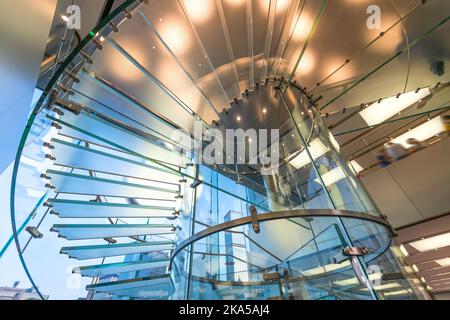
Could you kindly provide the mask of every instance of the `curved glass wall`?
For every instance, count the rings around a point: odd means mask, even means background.
[[[416,299],[416,285],[402,271],[398,259],[391,251],[392,234],[388,224],[380,215],[340,154],[338,145],[322,121],[316,102],[300,86],[281,77],[276,64],[284,66],[285,50],[292,39],[293,25],[301,13],[298,1],[290,1],[286,7],[269,0],[267,7],[250,0],[247,13],[237,26],[229,22],[237,9],[227,2],[217,1],[210,9],[207,30],[200,16],[194,16],[191,1],[130,1],[125,2],[87,36],[57,71],[29,120],[16,158],[11,195],[12,220],[16,243],[23,266],[38,292],[55,299]],[[193,145],[197,121],[203,134],[214,128],[223,133],[228,129],[278,130],[260,152],[275,156],[278,164],[270,167],[250,161],[248,151],[258,142],[248,135],[243,141],[224,140],[222,147],[231,142],[233,149],[244,145],[243,162],[201,163]],[[267,26],[265,37],[252,30],[252,22]],[[236,37],[237,30],[245,30],[246,37]],[[222,148],[213,155],[228,155]]]
[[[387,260],[389,254],[386,250],[390,243],[390,232],[388,228],[375,222],[364,221],[357,218],[313,217],[314,213],[310,212],[308,217],[296,217],[293,210],[291,218],[277,219],[260,222],[261,233],[255,233],[251,224],[230,228],[207,236],[194,242],[177,254],[174,262],[179,273],[183,270],[179,265],[188,255],[192,261],[191,275],[182,275],[190,278],[189,298],[196,299],[295,299],[305,300],[328,299],[368,299],[381,298],[414,299],[414,294],[405,279],[387,280],[382,279],[385,268],[366,267],[369,263]],[[372,245],[370,252],[360,264],[357,257],[351,258],[342,255],[342,248],[348,247],[350,243],[367,242],[367,238],[379,246]],[[376,226],[380,229],[377,233],[358,233],[358,237],[346,238],[346,231],[350,229],[339,226],[350,221],[355,225]],[[269,231],[277,230],[275,239]]]

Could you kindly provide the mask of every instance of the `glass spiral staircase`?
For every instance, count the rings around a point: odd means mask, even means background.
[[[322,121],[315,99],[294,78],[305,48],[329,1],[311,1],[306,7],[303,1],[208,1],[202,12],[209,15],[207,28],[192,1],[137,1],[127,0],[91,32],[58,69],[31,115],[16,158],[11,197],[11,210],[15,240],[24,269],[37,291],[57,299],[414,299],[420,296],[422,288],[413,275],[403,268],[399,251],[391,245],[393,234],[389,224],[378,212],[345,161],[339,156],[339,147]],[[200,123],[203,131],[213,128],[220,130],[241,128],[280,129],[280,164],[272,175],[263,174],[261,166],[248,164],[212,165],[199,164],[192,149],[194,122]],[[294,25],[303,11],[313,18],[311,32],[298,42],[292,41]]]

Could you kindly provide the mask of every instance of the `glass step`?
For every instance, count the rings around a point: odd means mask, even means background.
[[[57,215],[61,218],[174,218],[175,207],[149,206],[145,205],[112,203],[87,201],[56,199],[47,199],[48,204],[52,206],[53,213]]]
[[[125,148],[149,158],[166,163],[183,167],[190,162],[188,158],[177,152],[166,148],[150,140],[150,138],[144,137],[126,128],[106,120],[99,116],[93,115],[81,110],[79,116],[67,111],[58,119],[48,115],[49,119],[62,125],[63,129],[59,132],[64,134],[64,128],[66,127],[77,131],[83,135],[92,138]]]
[[[76,88],[75,93],[72,97],[72,100],[82,105],[88,105],[92,109],[115,119],[132,125],[136,125],[140,128],[170,142],[170,138],[175,127],[160,115],[155,114],[141,103],[131,100],[126,96],[114,90],[90,73],[82,71],[78,74],[86,80],[74,85]],[[190,137],[186,134],[179,144],[188,150],[192,143]],[[98,97],[99,100],[95,99],[94,96]]]
[[[108,282],[100,283],[92,285],[88,285],[85,290],[92,290],[96,292],[113,293],[115,294],[129,296],[124,291],[133,289],[150,290],[159,290],[163,287],[166,287],[168,290],[171,286],[170,274],[164,274],[162,275],[156,275],[147,277],[131,279]]]
[[[171,283],[163,283],[159,284],[154,284],[146,286],[126,289],[121,290],[117,290],[111,293],[113,296],[137,299],[142,300],[168,300],[173,293],[173,287]]]
[[[154,235],[170,234],[175,232],[176,228],[174,225],[168,224],[72,224],[68,225],[62,224],[52,226],[51,231],[58,232],[59,237],[69,240],[98,239],[135,236]]]
[[[172,293],[167,285],[161,285],[156,288],[152,286],[148,288],[141,288],[131,289],[120,291],[116,293],[113,293],[113,296],[117,296],[119,298],[126,298],[142,300],[158,300],[156,301],[168,300]]]
[[[157,259],[150,261],[142,261],[126,262],[106,264],[98,265],[86,266],[78,267],[74,268],[74,272],[81,274],[82,276],[91,277],[96,277],[116,274],[146,270],[154,268],[163,267],[168,267],[170,260],[168,257],[163,259]]]
[[[173,241],[156,241],[154,242],[137,242],[121,244],[93,245],[83,246],[63,247],[60,252],[62,254],[67,254],[70,258],[74,258],[79,260],[99,258],[115,256],[119,256],[131,254],[153,252],[167,250],[173,250],[175,246]]]
[[[77,168],[125,176],[139,178],[144,177],[147,179],[162,182],[167,185],[169,183],[178,184],[182,176],[173,171],[160,167],[146,164],[102,151],[82,146],[55,138],[52,138],[51,145],[56,148],[51,153],[56,160],[54,161],[55,165],[67,166]]]
[[[131,198],[148,199],[174,200],[178,192],[174,190],[167,189],[114,180],[64,172],[53,170],[47,170],[46,174],[51,178],[51,185],[55,187],[55,191],[61,193],[66,193],[84,195],[105,196]]]

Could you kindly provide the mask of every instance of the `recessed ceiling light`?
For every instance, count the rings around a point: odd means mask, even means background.
[[[241,117],[239,116],[237,116],[236,119],[237,121],[241,121]]]
[[[265,108],[261,111],[264,113],[268,112],[267,111],[267,109]]]

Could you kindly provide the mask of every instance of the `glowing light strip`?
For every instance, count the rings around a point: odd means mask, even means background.
[[[414,91],[403,94],[397,98],[396,96],[385,99],[380,102],[381,103],[376,102],[360,112],[360,114],[367,124],[371,126],[376,125],[392,117],[422,99],[431,94],[428,88],[425,88],[418,91],[417,93]]]

